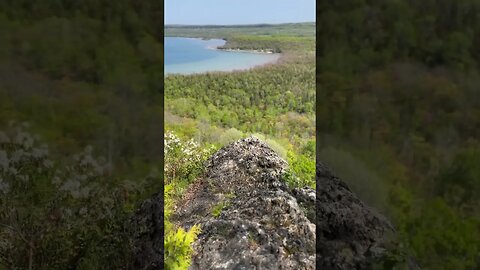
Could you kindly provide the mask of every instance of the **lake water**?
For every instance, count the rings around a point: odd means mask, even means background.
[[[165,37],[165,74],[179,73],[184,74],[198,73],[210,71],[226,71],[241,70],[276,61],[279,57],[279,54],[256,53],[250,52],[235,52],[216,50],[215,48],[225,44],[225,40],[217,39],[205,40],[194,38]]]

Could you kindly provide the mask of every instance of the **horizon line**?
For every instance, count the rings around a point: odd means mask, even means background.
[[[275,25],[294,24],[299,24],[312,23],[316,23],[316,21],[304,21],[302,22],[293,22],[273,23],[258,23],[238,24],[181,24],[177,23],[173,24],[164,24],[164,27],[175,26],[250,26],[269,25]]]

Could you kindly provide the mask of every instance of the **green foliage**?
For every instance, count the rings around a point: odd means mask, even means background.
[[[165,251],[165,264],[164,262],[165,269],[180,269],[184,270],[188,269],[191,262],[191,255],[193,251],[191,245],[196,239],[201,230],[198,226],[194,225],[187,233],[183,228],[180,228],[176,231],[167,232],[165,235],[165,241],[164,245]]]
[[[304,141],[314,139],[315,129],[314,102],[315,98],[314,53],[314,36],[303,37],[283,36],[237,35],[231,36],[227,43],[228,48],[244,48],[249,45],[253,49],[277,47],[282,50],[283,55],[280,63],[263,68],[255,68],[247,71],[227,73],[212,73],[189,75],[168,75],[165,79],[165,95],[166,113],[195,120],[200,131],[197,136],[203,138],[208,141],[223,144],[232,139],[240,137],[240,132],[244,134],[260,133],[268,136],[264,141],[273,143],[286,141],[298,148]],[[281,150],[283,146],[276,148],[282,156],[286,159],[286,151]],[[168,123],[179,122],[177,117]],[[230,131],[222,135],[226,130]]]
[[[478,92],[480,55],[475,48],[479,46],[479,20],[480,0],[452,1],[417,1],[409,0],[387,1],[353,1],[324,2],[317,5],[319,34],[317,55],[318,59],[317,121],[318,149],[321,159],[328,162],[360,197],[383,212],[395,221],[403,247],[424,269],[475,269],[479,267],[478,257],[473,255],[478,250],[480,241],[478,237],[479,215],[478,188],[480,183],[478,149],[480,134],[480,121]]]
[[[257,133],[251,135],[255,137],[256,137],[264,142],[276,153],[281,157],[284,159],[287,159],[287,150],[279,143],[274,139],[269,138],[265,135]]]
[[[225,207],[228,207],[228,203],[225,201],[221,201],[212,208],[212,215],[215,217],[221,216],[220,215],[222,211]]]
[[[270,51],[274,53],[280,53],[288,51],[299,50],[314,50],[315,45],[315,41],[310,37],[296,37],[291,35],[287,36],[275,35],[261,36],[257,36],[253,37],[250,33],[250,35],[234,35],[227,39],[227,43],[221,49],[229,49],[252,50],[265,50]]]
[[[290,188],[295,188],[300,187],[300,180],[291,169],[290,169],[285,172],[284,172],[282,176],[282,180],[286,182]]]
[[[414,255],[421,259],[422,264],[430,266],[435,269],[474,269],[478,264],[478,253],[480,249],[478,243],[480,237],[479,230],[480,222],[478,218],[466,217],[440,199],[434,199],[425,203],[420,209],[410,220],[407,231],[409,242],[415,252]]]
[[[34,137],[19,126],[0,133],[0,194],[0,214],[2,218],[0,224],[0,233],[2,240],[0,247],[0,262],[11,268],[28,269],[65,269],[75,265],[81,269],[108,265],[113,268],[119,268],[131,265],[131,240],[127,221],[131,213],[128,207],[142,191],[140,183],[121,181],[108,176],[108,164],[93,157],[92,149],[88,148],[72,158],[60,161],[52,159],[48,146],[44,144],[40,145]]]
[[[3,77],[0,92],[2,99],[2,114],[0,118],[0,128],[5,128],[10,121],[28,121],[33,131],[41,135],[48,142],[53,142],[60,153],[70,156],[91,144],[103,156],[108,157],[114,174],[140,177],[161,166],[161,144],[155,143],[161,139],[161,128],[158,124],[162,117],[161,101],[163,97],[157,88],[163,69],[163,47],[152,28],[162,24],[156,23],[146,26],[145,21],[152,18],[143,7],[158,5],[148,0],[138,5],[125,1],[106,11],[104,7],[92,2],[88,4],[74,4],[63,1],[44,1],[40,4],[17,5],[13,0],[1,4],[2,35],[3,51],[0,55],[0,73]],[[100,9],[108,13],[109,20],[97,13]],[[131,128],[140,122],[144,123],[142,128]],[[147,166],[145,160],[153,160]],[[52,6],[62,7],[55,11]],[[97,6],[98,10],[92,9],[91,5]],[[130,10],[121,10],[132,5]],[[150,49],[158,51],[148,53]]]
[[[198,232],[193,228],[187,232],[174,226],[169,219],[188,185],[200,175],[205,159],[213,153],[214,147],[208,145],[222,146],[253,133],[267,144],[283,158],[287,159],[287,150],[282,142],[289,141],[299,148],[307,138],[314,143],[314,113],[312,101],[315,97],[313,49],[313,38],[239,36],[231,35],[226,48],[259,49],[269,49],[282,50],[285,54],[285,61],[290,64],[242,72],[197,74],[188,76],[182,75],[168,75],[165,79],[165,116],[167,133],[165,135],[165,175],[166,179],[165,194],[165,232],[167,236],[165,244],[166,256],[165,269],[186,269],[190,263],[191,246]],[[303,180],[294,180],[297,186],[314,185],[314,145],[311,143],[302,150],[307,154],[294,159],[294,167]],[[204,37],[226,33],[223,29],[210,29],[206,32],[187,28],[168,29],[179,36],[185,34],[200,33]],[[228,204],[235,194],[226,194],[226,198],[212,207],[211,214],[217,218]],[[290,89],[286,100],[284,89]],[[294,53],[293,49],[301,48]]]
[[[234,128],[231,128],[227,130],[221,135],[219,143],[222,145],[227,145],[225,144],[231,143],[244,137],[244,133]]]
[[[446,199],[450,203],[458,207],[475,211],[480,210],[479,203],[480,203],[478,194],[480,194],[480,148],[472,148],[461,151],[457,154],[449,166],[443,169],[439,174],[436,187],[437,189],[436,193]]]
[[[160,184],[159,168],[163,167],[161,136],[162,102],[163,96],[158,90],[158,82],[163,72],[163,48],[161,41],[163,22],[158,20],[162,5],[156,1],[144,1],[140,4],[129,0],[109,1],[83,1],[79,2],[48,0],[38,2],[6,0],[0,2],[0,108],[0,128],[11,141],[0,143],[0,180],[0,208],[1,224],[0,263],[11,269],[125,269],[131,266],[131,233],[125,223],[138,202],[149,196]],[[41,136],[49,148],[37,145],[34,138],[23,130],[15,131],[11,123],[30,122],[28,131]]]
[[[476,0],[454,1],[418,1],[410,0],[390,1],[383,3],[379,1],[345,1],[341,5],[331,2],[320,3],[317,7],[319,21],[317,27],[321,30],[317,41],[320,45],[320,66],[330,70],[328,64],[333,62],[333,58],[343,58],[342,63],[350,63],[349,67],[345,66],[341,70],[357,72],[380,64],[384,64],[397,59],[415,59],[430,66],[446,65],[462,69],[475,67],[480,59],[479,54],[474,51],[479,42],[475,37],[480,32],[478,13],[480,9],[480,2]],[[367,20],[372,23],[363,24]]]
[[[286,137],[293,132],[302,136],[314,136],[314,114],[312,101],[315,96],[315,80],[313,70],[301,64],[297,68],[287,65],[281,67],[272,66],[270,71],[263,70],[259,72],[250,71],[226,75],[221,73],[192,75],[193,76],[167,75],[165,83],[165,97],[166,110],[176,115],[200,120],[226,128],[235,128],[243,132],[268,134],[278,137]],[[283,89],[293,89],[294,96],[290,99],[285,99]]]
[[[253,35],[268,38],[277,35],[292,37],[310,37],[315,36],[315,23],[311,22],[306,23],[296,23],[274,24],[240,25],[218,26],[207,26],[209,25],[190,27],[192,26],[168,25],[165,26],[165,36],[178,37],[188,37],[211,38],[225,38],[246,35]]]
[[[292,178],[297,178],[295,185],[301,187],[307,186],[311,187],[315,189],[316,185],[315,160],[310,157],[303,155],[296,155],[293,151],[288,151],[287,155],[290,168],[293,175],[290,175],[291,178],[287,177],[287,182],[292,185]]]
[[[292,162],[292,177],[290,182],[296,186],[315,186],[315,165],[315,120],[314,103],[315,97],[314,56],[315,42],[313,34],[302,35],[303,27],[310,27],[310,24],[277,26],[254,26],[248,29],[241,27],[207,27],[203,28],[175,27],[167,28],[170,35],[184,36],[184,35],[208,37],[227,38],[226,49],[275,49],[283,53],[280,63],[263,68],[257,68],[247,71],[227,73],[211,73],[187,75],[167,75],[165,80],[166,127],[174,129],[187,138],[195,138],[201,142],[207,142],[221,146],[251,134],[262,140],[281,157]],[[274,35],[262,34],[256,31],[275,31],[284,26],[299,33],[282,32]],[[286,150],[291,150],[290,159]]]
[[[191,245],[196,239],[201,230],[199,226],[195,225],[187,231],[183,228],[178,228],[170,221],[171,217],[174,212],[179,200],[181,200],[185,189],[203,172],[205,160],[210,156],[215,149],[213,145],[201,145],[192,139],[188,140],[181,139],[175,132],[168,130],[164,135],[165,157],[165,177],[167,180],[164,189],[164,226],[165,239],[164,237],[165,258],[164,265],[165,269],[187,269],[191,262],[191,256],[193,251]]]
[[[201,147],[195,140],[191,139],[185,142],[172,132],[168,131],[165,135],[164,143],[165,159],[165,167],[164,167],[166,183],[170,183],[174,181],[180,181],[185,182],[188,184],[196,178],[202,171],[204,167],[204,163],[209,156],[215,151],[215,147],[213,145]]]
[[[196,239],[201,230],[199,226],[195,225],[187,231],[182,228],[177,228],[172,224],[170,220],[176,200],[178,196],[174,188],[175,182],[165,185],[164,194],[164,247],[165,251],[164,264],[165,269],[187,269],[191,262],[191,256],[193,251],[191,245]]]

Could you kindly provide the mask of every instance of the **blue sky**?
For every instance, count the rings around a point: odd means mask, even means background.
[[[165,24],[188,24],[192,25],[217,24],[227,25],[233,24],[279,23],[294,22],[311,22],[315,21],[315,0],[165,0]]]

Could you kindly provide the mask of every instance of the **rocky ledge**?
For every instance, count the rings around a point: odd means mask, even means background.
[[[289,165],[264,143],[253,136],[233,143],[221,149],[208,159],[204,175],[190,186],[173,219],[176,224],[188,229],[195,224],[199,224],[202,231],[194,245],[191,269],[366,269],[370,260],[381,256],[383,252],[381,246],[389,232],[393,232],[392,226],[384,219],[366,206],[337,178],[321,162],[317,166],[317,191],[308,188],[298,189],[290,189],[285,183],[282,178]],[[163,249],[156,242],[160,242],[159,233],[160,212],[157,196],[145,202],[137,212],[134,221],[141,224],[142,232],[136,234],[135,247],[135,255],[140,269],[160,269]]]
[[[394,232],[393,226],[383,217],[367,206],[352,193],[346,184],[339,179],[321,162],[317,162],[316,173],[317,188],[316,197],[316,227],[317,231],[316,252],[316,263],[317,269],[370,269],[371,265],[381,259],[385,252],[385,247],[389,242],[393,240]]]
[[[194,253],[190,269],[315,269],[315,224],[307,218],[294,195],[281,179],[288,166],[286,162],[265,144],[253,136],[231,144],[221,149],[207,161],[205,174],[188,192],[174,219],[177,224],[187,228],[199,223],[202,231],[194,245]]]

